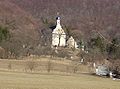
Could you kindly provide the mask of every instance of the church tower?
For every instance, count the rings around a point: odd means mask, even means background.
[[[62,47],[66,46],[66,34],[62,28],[60,22],[60,17],[57,17],[56,20],[56,28],[53,30],[52,35],[52,46],[58,46],[56,47],[60,46]]]

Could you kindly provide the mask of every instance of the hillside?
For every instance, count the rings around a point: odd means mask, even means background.
[[[71,27],[69,28],[76,31],[77,29],[81,35],[89,37],[90,35],[94,35],[92,34],[97,32],[93,32],[93,30],[101,31],[99,32],[103,34],[103,35],[109,39],[117,35],[119,35],[120,31],[120,24],[119,26],[120,20],[119,16],[120,14],[120,0],[83,0],[59,0],[61,1],[55,0],[20,0],[22,1],[16,0],[9,0],[11,1],[27,11],[33,15],[31,16],[33,16],[41,21],[41,18],[43,18],[54,21],[55,18],[57,14],[57,12],[59,12],[61,17],[62,17],[62,22],[63,26],[67,25],[65,26]],[[82,34],[81,32],[82,30]]]
[[[15,30],[19,29],[23,31],[20,32],[25,31],[24,29],[32,29],[30,30],[32,34],[33,33],[33,29],[36,29],[38,24],[37,23],[35,19],[29,14],[18,6],[6,0],[2,1],[0,1],[0,13],[1,11],[0,15],[0,19],[1,17],[0,22],[5,25],[10,25],[11,27],[11,25],[15,28],[11,28],[11,30]]]
[[[31,15],[22,9],[17,5],[6,0],[0,0],[0,26],[7,27],[10,32],[10,36],[11,34],[9,41],[5,42],[2,42],[1,45],[6,49],[9,51],[14,51],[15,49],[18,50],[21,48],[22,48],[23,45],[33,45],[37,43],[36,39],[37,40],[39,40],[39,36],[38,27],[39,26],[36,19],[33,18],[32,15]]]
[[[84,39],[91,37],[91,36],[96,34],[98,31],[104,36],[108,39],[112,39],[114,37],[118,36],[120,32],[120,24],[119,26],[120,20],[119,16],[120,14],[120,0],[88,0],[75,0],[77,1],[71,0],[59,0],[61,1],[55,0],[6,0],[4,1],[9,2],[19,7],[19,9],[21,9],[28,13],[32,16],[39,21],[39,24],[42,28],[43,26],[41,18],[43,19],[47,19],[50,23],[51,22],[55,23],[55,17],[57,16],[57,12],[59,12],[61,17],[62,17],[62,25],[65,26],[71,30],[75,33],[79,33],[82,38],[86,38]]]
[[[51,31],[48,27],[55,25],[55,16],[56,18],[58,12],[62,19],[61,18],[61,23],[64,29],[67,29],[70,34],[68,35],[73,35],[75,39],[83,40],[87,43],[93,37],[97,36],[101,34],[106,39],[111,42],[113,38],[120,37],[120,17],[119,19],[120,11],[120,0],[74,0],[46,0],[0,0],[0,21],[1,25],[3,25],[7,26],[11,34],[11,36],[10,41],[5,42],[1,43],[1,46],[9,51],[11,51],[18,54],[20,53],[24,54],[23,50],[25,47],[27,53],[28,51],[35,50],[40,54],[40,50],[42,54],[45,53],[41,50],[48,50],[47,48],[40,48],[41,45],[46,45],[46,43],[49,47],[51,43]],[[39,51],[35,49],[38,47]]]

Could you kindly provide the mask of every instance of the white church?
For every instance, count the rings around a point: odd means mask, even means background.
[[[56,20],[56,28],[53,30],[52,35],[52,47],[65,47],[66,46],[70,48],[78,48],[77,42],[76,42],[72,36],[67,40],[67,36],[65,32],[62,28],[61,24],[60,23],[60,17],[57,17]]]

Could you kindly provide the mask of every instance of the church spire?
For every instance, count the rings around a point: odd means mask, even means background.
[[[60,16],[59,16],[56,18],[57,22],[57,26],[61,26],[60,23]]]
[[[60,21],[59,11],[58,13],[57,11],[57,16],[56,21],[57,19],[56,26],[57,27],[61,28]]]

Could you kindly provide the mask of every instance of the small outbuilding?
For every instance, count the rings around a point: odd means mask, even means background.
[[[67,44],[67,46],[70,48],[78,48],[77,42],[76,42],[72,36],[68,39]]]

